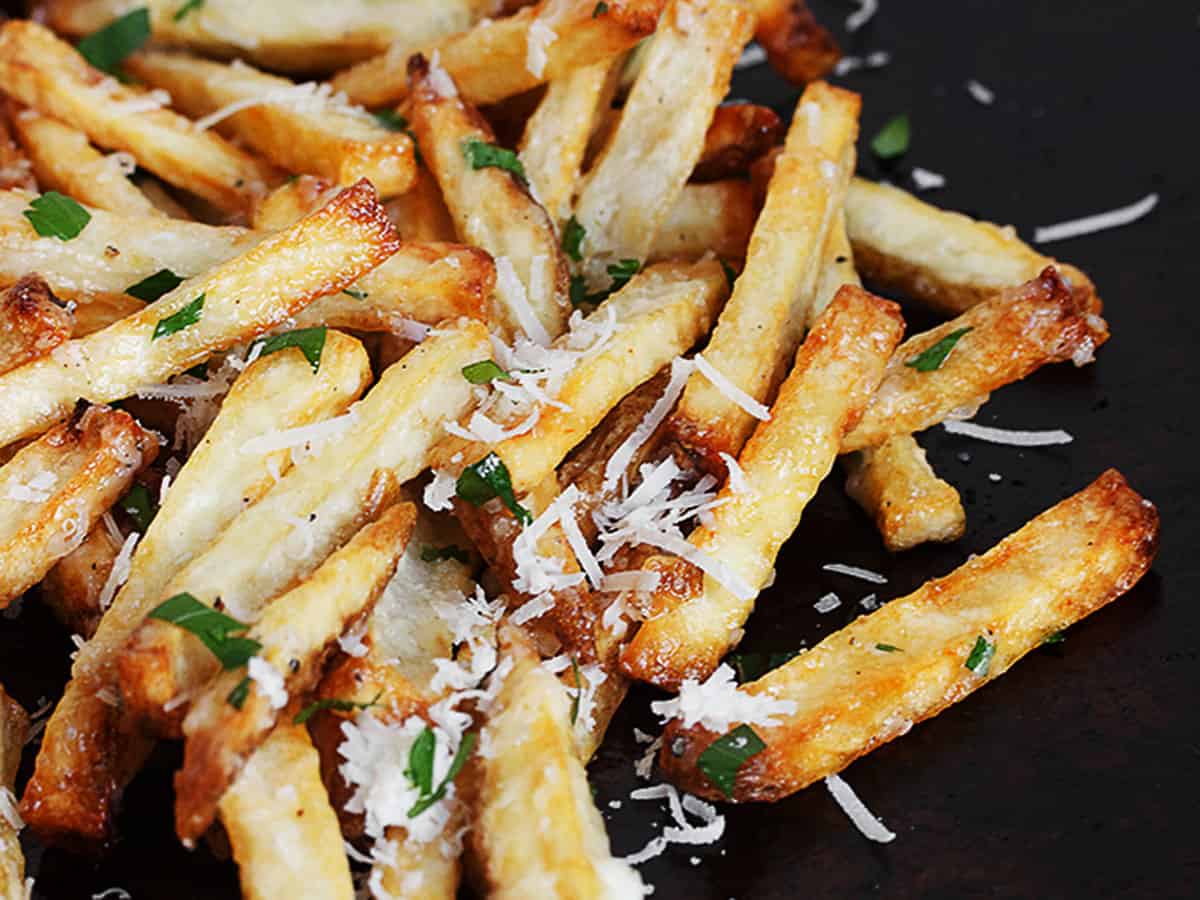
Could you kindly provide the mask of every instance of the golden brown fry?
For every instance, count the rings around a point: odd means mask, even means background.
[[[419,50],[429,56],[435,51],[467,101],[477,104],[489,104],[529,91],[574,69],[608,60],[626,51],[653,32],[666,0],[609,0],[606,12],[597,16],[595,0],[568,0],[556,3],[543,2],[505,18],[485,19],[461,34],[441,40],[399,46],[399,52],[389,52],[338,74],[332,81],[334,89],[345,92],[351,101],[372,107],[396,103],[408,94],[407,59]],[[531,28],[544,10],[551,14],[545,22],[557,38],[545,48],[545,61],[539,70],[536,50],[530,63],[530,43],[538,40]]]
[[[841,51],[831,34],[816,21],[804,0],[749,0],[757,18],[755,37],[766,51],[770,64],[780,74],[799,86],[823,77],[830,71],[841,56]]]
[[[0,33],[0,80],[9,96],[40,112],[76,126],[100,147],[131,153],[140,165],[172,184],[195,193],[227,212],[247,214],[275,176],[274,170],[214,135],[197,132],[189,120],[165,109],[144,91],[123,85],[91,67],[75,50],[42,26],[24,19],[7,22]]]
[[[839,210],[829,233],[823,253],[822,266],[813,303],[809,310],[808,325],[810,329],[832,301],[842,286],[848,284],[861,287],[862,283],[855,266],[854,255],[846,232],[844,213]]]
[[[717,107],[705,137],[703,152],[691,176],[694,181],[707,182],[748,174],[752,163],[775,146],[783,131],[780,118],[771,108],[744,102],[724,103]]]
[[[18,830],[9,820],[7,811],[15,807],[14,791],[17,773],[29,728],[29,717],[19,703],[8,696],[0,685],[0,890],[2,896],[15,899],[25,897],[28,886],[24,877],[24,857],[18,837]]]
[[[31,109],[18,108],[12,118],[13,129],[21,143],[42,189],[59,191],[87,205],[125,215],[161,218],[165,215],[127,177],[135,166],[133,157],[124,153],[104,155],[94,149],[83,132]]]
[[[216,419],[176,477],[134,557],[129,578],[102,619],[96,635],[81,648],[72,669],[72,678],[47,725],[34,774],[23,796],[22,813],[45,843],[97,845],[109,840],[122,788],[137,770],[150,746],[145,740],[119,728],[114,705],[118,698],[115,662],[129,636],[158,601],[169,579],[203,550],[247,506],[257,501],[274,483],[273,468],[285,473],[290,465],[290,451],[244,454],[244,445],[276,430],[313,424],[344,411],[365,388],[372,374],[364,350],[354,339],[331,331],[327,336],[317,374],[298,350],[287,350],[258,359],[243,372],[225,398]]]
[[[282,706],[242,669],[225,672],[212,680],[193,704],[182,726],[186,739],[184,763],[174,778],[176,829],[183,844],[190,846],[213,823],[221,797],[284,714],[287,698],[303,698],[316,683],[336,641],[355,621],[368,614],[390,579],[412,531],[416,507],[407,503],[391,507],[375,522],[367,526],[296,587],[274,600],[246,637],[261,644],[255,658],[276,671],[287,693]],[[250,680],[241,703],[236,706],[229,699],[245,680]]]
[[[262,73],[244,64],[228,65],[181,54],[149,51],[133,55],[124,65],[132,74],[152,87],[168,90],[174,109],[198,121],[228,112],[216,125],[220,134],[247,145],[287,171],[320,175],[339,185],[349,185],[362,178],[369,179],[384,198],[400,194],[411,188],[416,171],[412,139],[406,134],[386,129],[366,111],[317,94],[314,85],[297,85],[286,79]]]
[[[248,900],[277,900],[282,897],[319,897],[331,900],[354,900],[354,889],[338,823],[321,780],[318,757],[304,727],[286,723],[277,728],[248,763],[221,800],[220,812],[239,871],[242,896]]]
[[[407,193],[391,200],[386,205],[389,217],[404,240],[413,241],[447,242],[457,239],[454,223],[435,178],[425,167],[421,166],[418,170],[414,185]]]
[[[758,212],[752,186],[746,181],[730,179],[710,183],[685,185],[656,235],[649,253],[648,261],[653,262],[668,259],[698,259],[711,252],[727,263],[737,263],[744,259]]]
[[[0,471],[0,609],[40,581],[59,559],[76,549],[103,515],[131,485],[134,476],[154,459],[158,451],[158,437],[142,429],[127,413],[105,407],[91,407],[69,422],[61,424],[18,452]]]
[[[0,104],[0,189],[7,190],[15,188],[35,192],[39,189],[34,177],[31,164],[13,138],[10,118],[11,104]]]
[[[846,195],[846,223],[860,273],[883,288],[914,298],[943,313],[956,315],[1014,286],[1036,278],[1048,265],[1055,265],[1083,305],[1098,314],[1102,305],[1085,273],[1040,254],[1019,239],[1011,227],[1003,227],[931,206],[899,188],[854,178]]]
[[[801,338],[820,277],[825,245],[854,165],[854,149],[861,99],[855,94],[819,82],[808,86],[796,109],[784,153],[778,158],[764,208],[756,223],[742,274],[703,354],[706,361],[759,404],[767,404],[786,372]],[[720,452],[735,456],[754,428],[755,420],[699,372],[693,375],[671,422],[676,439],[706,470],[721,472]]]
[[[618,126],[582,185],[574,215],[586,231],[582,246],[585,273],[592,288],[607,286],[606,267],[623,259],[644,260],[701,155],[712,114],[728,90],[732,69],[751,33],[753,17],[741,2],[673,0],[660,24],[641,71],[622,112]]]
[[[878,445],[891,436],[920,431],[944,420],[953,410],[985,401],[991,391],[1022,378],[1046,364],[1071,360],[1078,366],[1091,362],[1095,350],[1109,338],[1105,321],[1081,307],[1055,268],[1047,268],[1039,277],[980,304],[947,323],[906,340],[889,363],[887,375],[857,427],[847,436],[842,448],[844,453]],[[966,328],[972,329],[959,339],[946,361],[935,371],[923,372],[907,364],[946,336]]]
[[[761,423],[737,460],[745,478],[745,491],[737,491],[731,478],[717,498],[726,502],[712,510],[714,520],[691,533],[687,542],[730,572],[725,584],[682,559],[674,560],[648,611],[648,617],[621,655],[622,670],[633,677],[675,690],[686,678],[706,678],[739,640],[758,593],[768,581],[779,549],[799,523],[802,513],[834,463],[843,436],[853,427],[883,376],[887,360],[902,337],[903,323],[898,306],[846,285],[802,345],[793,370],[781,388],[769,421]]]
[[[41,599],[67,628],[86,639],[94,634],[102,614],[101,597],[115,561],[123,546],[123,541],[102,522],[91,529],[82,544],[57,562],[43,578],[39,590]]]
[[[494,319],[509,335],[523,333],[540,342],[559,336],[569,313],[567,266],[554,225],[519,177],[499,167],[479,165],[470,161],[467,147],[471,142],[493,144],[494,136],[478,112],[458,98],[444,71],[430,68],[423,57],[414,57],[411,63],[413,84],[412,123],[424,157],[440,186],[461,238],[491,253],[497,266]]]
[[[36,274],[22,278],[0,294],[0,374],[6,373],[36,359],[46,356],[70,337],[73,321],[73,315],[54,295],[44,280]]]
[[[140,311],[98,333],[63,344],[50,358],[35,361],[0,377],[0,393],[12,400],[0,407],[0,447],[67,416],[78,397],[101,403],[126,398],[142,386],[160,383],[236,343],[252,338],[282,323],[321,296],[343,290],[395,252],[400,244],[372,189],[365,182],[345,190],[323,208],[286,231],[273,235],[242,255],[182,285]],[[174,322],[195,322],[163,334],[163,322],[173,316],[187,316]]]
[[[996,678],[1052,634],[1084,618],[1132,588],[1149,567],[1157,551],[1159,521],[1155,507],[1132,490],[1118,472],[1110,469],[1089,487],[1038,516],[988,552],[842,629],[789,663],[739,690],[796,704],[774,727],[753,726],[768,746],[740,767],[733,796],[734,801],[776,800],[842,769],[855,759],[901,735]],[[726,800],[696,768],[697,757],[717,735],[701,726],[685,729],[673,721],[665,733],[661,764],[671,779],[689,792]]]

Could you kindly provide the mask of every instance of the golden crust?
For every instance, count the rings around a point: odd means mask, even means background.
[[[740,102],[723,104],[716,108],[707,132],[701,156],[691,177],[693,181],[704,182],[748,175],[752,163],[776,145],[783,132],[783,125],[778,115],[770,108],[750,103]]]
[[[34,192],[39,189],[33,174],[31,163],[25,156],[22,150],[13,139],[11,117],[12,103],[0,104],[0,189],[6,190],[14,188]]]
[[[768,746],[738,771],[734,801],[775,801],[845,767],[856,758],[897,737],[996,678],[1053,633],[1075,623],[1131,589],[1150,566],[1157,551],[1159,520],[1155,507],[1132,490],[1118,472],[1110,469],[1084,490],[1038,516],[987,553],[835,633],[810,650],[741,690],[796,702],[797,710],[775,727],[754,727]],[[697,758],[717,735],[699,726],[684,730],[676,720],[667,727],[660,761],[669,778],[685,790],[715,799],[725,799],[697,768]],[[994,655],[983,675],[966,668],[965,662],[980,636],[994,645]],[[897,653],[878,650],[880,643],[901,648]]]
[[[123,543],[102,523],[92,528],[81,545],[56,563],[43,579],[38,590],[41,599],[51,610],[57,619],[73,633],[89,638],[93,635],[103,612],[100,605],[101,594]]]
[[[832,35],[817,22],[804,0],[749,0],[757,18],[755,37],[766,51],[771,66],[780,74],[795,84],[802,85],[817,80],[831,71],[842,54]]]
[[[0,294],[0,375],[8,372],[36,359],[46,356],[70,337],[73,324],[73,315],[54,295],[45,281],[38,274],[23,277]]]

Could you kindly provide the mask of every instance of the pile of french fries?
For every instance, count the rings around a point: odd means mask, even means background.
[[[859,619],[759,679],[735,685],[725,664],[813,495],[841,461],[847,488],[893,552],[964,534],[964,506],[913,438],[1050,363],[1088,364],[1109,335],[1094,287],[1082,271],[1036,252],[1012,233],[854,176],[861,97],[822,81],[839,51],[802,3],[791,0],[347,0],[334,4],[197,0],[47,0],[33,17],[0,25],[0,604],[44,602],[80,640],[68,684],[43,729],[31,779],[15,794],[27,714],[0,689],[0,896],[27,895],[17,831],[26,826],[44,843],[97,852],[114,842],[121,796],[159,740],[185,742],[173,800],[178,836],[189,848],[206,839],[231,848],[245,896],[455,898],[462,880],[495,897],[640,897],[648,890],[633,865],[613,855],[584,770],[634,680],[671,691],[658,765],[694,811],[715,815],[701,800],[774,801],[825,777],[979,688],[1044,641],[1133,587],[1157,550],[1157,512],[1111,470],[978,558]],[[805,87],[788,125],[767,108],[725,101],[736,61],[756,39],[781,77]],[[948,317],[935,329],[906,336],[900,306],[865,290],[858,277]]]

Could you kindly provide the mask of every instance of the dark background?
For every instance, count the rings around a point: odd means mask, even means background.
[[[1200,337],[1196,91],[1200,84],[1200,23],[1195,3],[1062,0],[1051,2],[882,2],[879,15],[851,40],[841,25],[852,4],[827,0],[811,4],[854,54],[886,49],[894,58],[887,68],[834,80],[864,93],[862,172],[903,183],[914,164],[946,175],[948,186],[925,197],[938,204],[1016,226],[1027,239],[1036,227],[1124,205],[1156,190],[1161,204],[1146,220],[1119,230],[1050,245],[1046,251],[1085,268],[1099,286],[1114,337],[1091,368],[1060,366],[999,392],[977,420],[1012,428],[1065,428],[1077,438],[1071,446],[1030,450],[984,444],[934,431],[922,439],[936,468],[961,489],[969,514],[968,534],[956,545],[888,557],[868,522],[843,498],[838,477],[819,496],[781,558],[777,585],[762,598],[745,646],[776,651],[811,645],[846,621],[846,607],[819,617],[811,604],[832,589],[849,605],[874,587],[820,571],[826,561],[855,563],[888,573],[881,600],[903,595],[931,576],[944,574],[1113,465],[1159,507],[1164,521],[1161,555],[1149,576],[1129,595],[1069,631],[1065,645],[1035,652],[1001,680],[847,769],[846,780],[899,837],[885,847],[864,840],[819,786],[771,807],[727,809],[727,835],[717,846],[673,848],[641,868],[657,900],[810,897],[1180,897],[1200,895],[1196,821],[1200,742],[1195,703],[1200,632],[1195,396]],[[120,826],[126,840],[101,865],[29,845],[37,897],[72,900],[118,885],[137,898],[237,896],[234,868],[180,850],[170,829],[169,754],[132,788]],[[668,818],[659,803],[631,801],[634,725],[656,732],[648,690],[633,692],[590,772],[618,854],[638,851]],[[33,601],[15,621],[0,620],[0,667],[15,694],[30,708],[59,691],[67,672],[68,638]],[[889,117],[902,111],[913,118],[913,141],[908,157],[886,173],[871,159],[865,143]],[[739,73],[732,94],[790,111],[798,95],[764,67]],[[995,90],[996,104],[981,107],[964,90],[971,77]]]

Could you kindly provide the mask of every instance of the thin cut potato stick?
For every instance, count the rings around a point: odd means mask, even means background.
[[[496,138],[484,120],[454,93],[454,87],[443,70],[431,69],[422,57],[414,57],[411,64],[413,82],[412,123],[424,157],[437,179],[462,239],[489,252],[496,259],[497,273],[495,321],[509,334],[524,333],[532,339],[557,337],[564,328],[569,310],[567,265],[554,227],[546,212],[530,194],[525,184],[513,173],[489,165],[476,167],[469,159],[470,142],[492,144]]]
[[[844,212],[839,210],[829,233],[823,255],[822,266],[813,303],[809,309],[808,320],[808,328],[812,328],[844,284],[849,284],[860,287],[862,283],[855,266],[855,261],[845,226]]]
[[[343,417],[343,426],[282,478],[262,500],[239,516],[207,550],[174,576],[161,595],[165,598],[186,591],[210,606],[220,600],[230,614],[253,625],[270,599],[310,572],[363,524],[364,513],[395,485],[405,483],[426,467],[431,447],[441,438],[445,422],[461,414],[471,401],[471,385],[461,374],[462,367],[485,356],[490,348],[487,331],[481,323],[464,320],[430,338],[387,370],[366,397]],[[180,701],[212,675],[217,662],[196,637],[166,622],[146,621],[134,635],[120,660],[122,695],[132,713],[157,729],[173,733],[187,709]]]
[[[705,137],[703,152],[691,176],[693,181],[706,182],[747,175],[752,163],[775,146],[782,132],[782,123],[777,114],[768,107],[745,102],[723,103],[717,107]]]
[[[212,426],[175,478],[133,558],[129,577],[104,615],[95,636],[82,646],[72,668],[72,677],[47,726],[34,773],[23,798],[22,812],[41,839],[49,843],[100,845],[109,839],[122,788],[137,768],[150,745],[117,728],[116,711],[104,698],[117,699],[116,659],[125,642],[157,602],[168,580],[218,536],[245,507],[257,501],[274,482],[272,471],[286,472],[292,462],[288,449],[248,455],[241,449],[249,442],[276,431],[314,424],[344,411],[364,390],[371,376],[369,360],[359,343],[345,335],[329,332],[316,374],[299,350],[291,349],[260,358],[243,372],[228,393]]]
[[[160,106],[147,92],[123,85],[93,68],[71,47],[38,24],[25,20],[12,20],[0,29],[0,81],[9,95],[25,105],[79,128],[99,147],[131,153],[140,165],[176,186],[195,193],[229,213],[248,213],[275,175],[272,169],[215,135],[197,132],[189,120]]]
[[[43,578],[58,560],[77,548],[100,518],[129,488],[135,475],[154,460],[158,452],[157,436],[141,428],[127,413],[105,407],[89,407],[70,422],[64,422],[18,452],[7,464],[0,468],[0,609],[5,607]]]
[[[731,480],[721,491],[711,525],[702,525],[688,537],[689,544],[725,567],[748,589],[744,595],[680,558],[655,593],[649,616],[622,653],[621,664],[626,674],[674,690],[687,678],[707,678],[730,648],[737,644],[758,592],[768,581],[780,548],[799,523],[802,513],[833,466],[843,436],[861,416],[904,330],[898,306],[846,285],[802,345],[793,370],[781,388],[770,419],[759,426],[737,460],[745,476],[745,491],[737,490]]]
[[[771,66],[781,75],[797,85],[804,85],[822,77],[832,70],[841,55],[840,49],[831,34],[817,22],[804,0],[750,0],[750,5],[755,11],[757,22],[755,37],[765,50]]]
[[[753,725],[767,747],[737,770],[734,801],[775,801],[843,768],[855,759],[899,736],[995,679],[1051,635],[1071,625],[1130,590],[1148,569],[1158,549],[1159,519],[1155,507],[1132,490],[1118,472],[1110,469],[1084,490],[1041,514],[988,552],[835,633],[785,665],[738,691],[794,704],[794,712],[778,715],[774,726]],[[677,720],[667,727],[660,761],[670,778],[686,790],[716,799],[725,799],[696,767],[698,757],[717,735],[701,726],[683,729]]]
[[[611,59],[632,48],[653,31],[666,0],[609,0],[603,13],[598,15],[595,0],[546,0],[509,17],[483,20],[466,32],[417,46],[409,44],[339,73],[332,81],[333,88],[345,92],[351,101],[373,107],[396,103],[408,95],[407,59],[418,50],[428,55],[436,52],[467,102],[488,105],[533,89],[578,68]],[[530,64],[530,44],[536,41],[532,26],[539,20],[553,31],[556,39],[545,48],[545,65]]]
[[[1048,266],[1055,265],[1074,292],[1096,314],[1102,308],[1093,285],[1083,272],[1042,255],[1020,240],[1011,227],[1003,227],[931,206],[899,188],[854,178],[847,193],[845,210],[847,226],[859,269],[865,277],[885,288],[923,302],[940,312],[956,315],[1014,286],[1035,278]]]
[[[10,119],[11,103],[0,104],[0,190],[19,189],[35,192],[39,189],[32,170],[32,165],[14,139],[11,133],[12,125]]]
[[[346,288],[397,250],[399,242],[372,189],[365,182],[345,190],[323,208],[286,231],[271,236],[241,256],[183,284],[140,311],[96,334],[64,344],[49,358],[33,362],[0,377],[0,392],[12,400],[0,408],[0,447],[65,417],[79,397],[100,403],[123,399],[143,386],[162,382],[220,351],[283,323],[317,298]],[[177,331],[162,333],[166,321],[181,323]]]
[[[142,52],[125,61],[126,69],[149,86],[169,91],[174,109],[196,120],[230,111],[216,126],[221,134],[244,143],[288,171],[320,175],[344,186],[366,177],[384,198],[403,193],[412,185],[416,170],[412,140],[407,134],[388,130],[364,110],[318,94],[314,85],[298,86],[286,79],[263,73],[243,64],[228,65],[175,53]]]
[[[954,410],[984,401],[992,390],[1025,377],[1043,365],[1071,360],[1078,366],[1092,362],[1095,350],[1109,338],[1105,320],[1081,307],[1055,268],[1048,268],[1037,278],[978,305],[949,322],[904,341],[889,364],[887,375],[856,428],[846,437],[841,451],[849,452],[875,446],[895,435],[917,432],[943,421]],[[934,371],[922,371],[908,364],[922,353],[962,329],[972,329],[962,334],[944,362]]]
[[[685,185],[655,236],[648,257],[649,263],[669,259],[699,259],[710,252],[729,264],[744,260],[758,211],[750,182],[734,179],[707,183]]]
[[[250,760],[220,802],[220,812],[239,871],[242,896],[248,900],[277,900],[282,897],[318,896],[330,900],[353,900],[355,893],[338,823],[320,777],[318,756],[304,727],[288,723],[278,727]]]
[[[335,643],[351,624],[369,612],[394,572],[412,531],[416,507],[407,503],[393,506],[360,532],[300,584],[275,600],[246,636],[262,645],[255,657],[276,671],[289,698],[302,698],[314,686]],[[182,727],[186,738],[184,762],[174,778],[176,831],[187,847],[206,830],[216,816],[218,802],[248,759],[269,735],[284,714],[283,707],[253,679],[242,703],[236,707],[227,699],[247,675],[241,668],[215,677],[195,701]]]
[[[38,590],[41,601],[50,608],[55,617],[73,633],[88,639],[94,634],[102,614],[101,597],[116,559],[122,548],[124,542],[102,522],[91,529],[82,544],[57,562],[44,577]]]
[[[10,287],[0,292],[0,375],[45,356],[69,339],[74,320],[72,314],[54,295],[44,280],[39,275],[31,275],[22,278]]]
[[[420,166],[418,170],[414,185],[407,193],[389,201],[386,206],[390,218],[405,241],[426,241],[443,242],[456,240],[456,233],[453,218],[447,208],[439,186],[427,168]]]
[[[492,451],[506,464],[516,494],[526,493],[551,474],[572,448],[579,444],[623,397],[691,347],[708,330],[728,292],[727,280],[718,262],[711,260],[693,264],[661,263],[643,271],[593,312],[587,321],[605,323],[611,315],[617,325],[611,338],[597,351],[578,364],[565,379],[553,405],[539,404],[539,418],[530,430],[492,446],[455,438],[445,440],[436,452],[435,468],[457,473]]]
[[[664,14],[641,71],[622,112],[617,128],[583,183],[574,214],[584,229],[585,273],[593,287],[603,287],[605,267],[622,259],[644,260],[701,155],[706,133],[716,108],[728,90],[733,66],[750,36],[754,18],[742,3],[731,0],[674,0]]]
[[[861,99],[856,95],[820,82],[809,85],[797,106],[783,154],[778,157],[763,211],[755,224],[744,269],[704,353],[704,358],[736,387],[761,404],[767,404],[785,374],[802,336],[822,270],[823,252],[854,165],[854,149]],[[720,452],[736,455],[754,427],[755,419],[701,373],[693,374],[671,422],[676,438],[704,469],[721,472]]]
[[[576,755],[569,726],[569,702],[562,684],[541,666],[539,657],[511,627],[502,636],[503,657],[513,665],[504,680],[480,742],[489,752],[480,755],[478,793],[475,803],[476,823],[470,834],[489,896],[498,898],[561,897],[584,898],[635,897],[644,892],[640,877],[631,866],[612,856],[602,819],[596,810],[583,766]],[[529,823],[553,822],[553,827],[529,829]]]
[[[135,167],[134,158],[124,152],[105,155],[94,149],[83,132],[31,109],[19,109],[12,118],[13,128],[27,155],[42,189],[58,191],[87,205],[125,215],[159,218],[166,217],[128,177]]]

